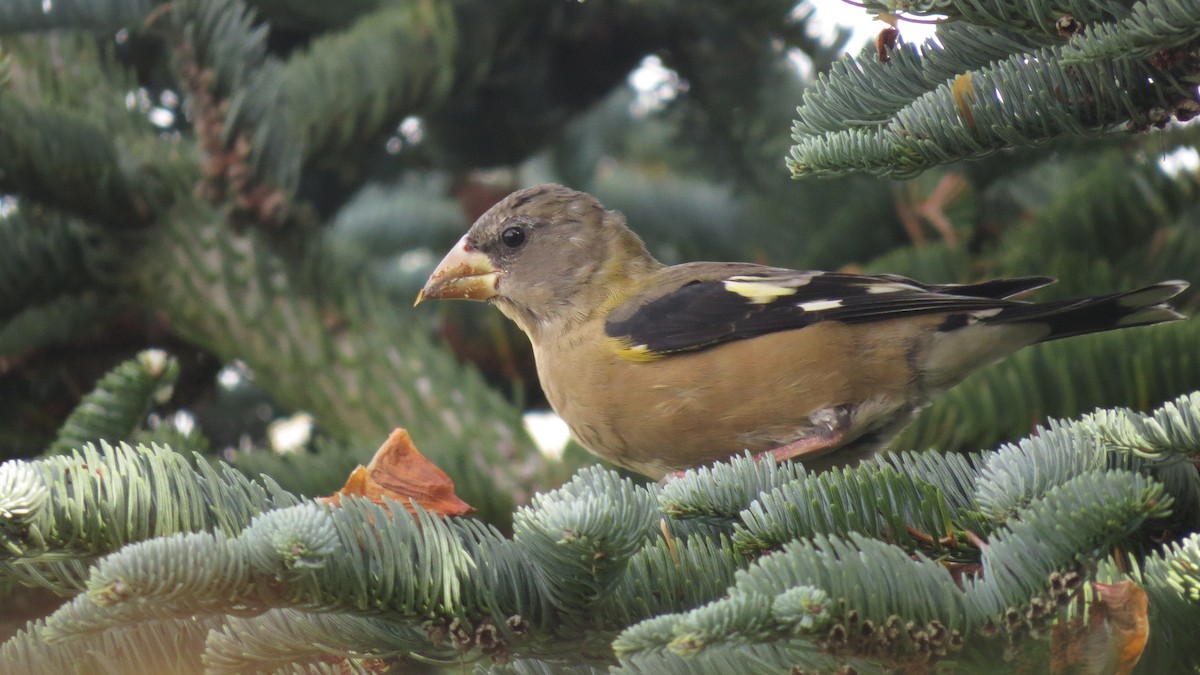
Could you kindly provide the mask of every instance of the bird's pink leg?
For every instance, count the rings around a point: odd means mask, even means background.
[[[757,462],[767,458],[780,462],[796,459],[802,461],[806,459],[820,456],[839,447],[844,440],[851,423],[849,410],[845,405],[840,407],[818,410],[809,417],[814,424],[807,434],[790,443],[755,454],[751,457]],[[667,474],[659,482],[684,475],[685,471],[675,471]]]
[[[779,462],[795,459],[803,460],[807,458],[822,455],[841,445],[851,424],[850,414],[847,405],[838,407],[818,410],[810,416],[813,425],[810,431],[802,437],[788,444],[765,451],[754,456],[757,461],[768,456]]]
[[[768,450],[753,456],[755,460],[760,461],[766,457],[770,457],[779,462],[795,459],[803,460],[807,456],[822,455],[840,445],[845,435],[845,429],[836,429],[829,432],[810,435],[788,444]]]

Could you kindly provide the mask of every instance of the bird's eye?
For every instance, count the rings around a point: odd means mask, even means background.
[[[503,230],[501,234],[501,240],[508,248],[515,248],[521,245],[525,240],[525,232],[521,227],[513,226]]]

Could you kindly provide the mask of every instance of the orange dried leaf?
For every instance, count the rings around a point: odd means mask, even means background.
[[[1095,584],[1101,602],[1106,607],[1115,650],[1118,658],[1118,666],[1115,672],[1119,675],[1126,675],[1131,672],[1139,660],[1149,637],[1148,597],[1144,590],[1130,580],[1116,584]]]
[[[451,516],[467,515],[475,510],[455,494],[452,479],[418,451],[405,429],[395,429],[367,466],[359,466],[351,473],[342,489],[323,500],[334,505],[339,504],[342,496],[361,496],[381,504],[388,498],[402,502],[411,513],[415,513],[412,501],[428,512]]]
[[[1089,609],[1087,625],[1080,618],[1068,623],[1056,625],[1051,636],[1051,672],[1057,675],[1075,674],[1086,675],[1129,675],[1138,662],[1149,637],[1148,598],[1144,590],[1130,580],[1115,584],[1092,584],[1096,597]]]

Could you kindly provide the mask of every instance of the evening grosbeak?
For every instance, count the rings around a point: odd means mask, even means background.
[[[454,298],[491,301],[530,337],[539,378],[548,400],[583,445],[609,461],[655,478],[748,451],[801,462],[814,470],[850,463],[870,455],[908,422],[916,410],[978,368],[1031,344],[1082,334],[1183,319],[1165,303],[1188,286],[1182,281],[1163,282],[1134,291],[1088,298],[1035,303],[1010,300],[1010,296],[1052,283],[1052,277],[1007,278],[962,285],[931,285],[896,276],[789,270],[744,263],[700,262],[666,266],[652,257],[618,212],[608,211],[591,195],[549,183],[514,192],[481,216],[434,270],[417,299]]]

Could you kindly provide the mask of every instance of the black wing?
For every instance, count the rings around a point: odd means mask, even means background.
[[[761,267],[750,273],[689,280],[665,295],[647,300],[631,299],[631,310],[617,310],[605,325],[606,334],[625,343],[628,347],[657,354],[701,349],[734,340],[745,339],[778,331],[798,329],[822,321],[862,323],[930,313],[949,313],[947,328],[965,325],[973,312],[1023,304],[1003,298],[1053,282],[1047,276],[1004,279],[966,285],[926,285],[903,277],[791,271]]]

